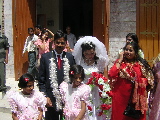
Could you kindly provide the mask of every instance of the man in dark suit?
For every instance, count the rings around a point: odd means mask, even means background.
[[[44,92],[47,98],[47,110],[45,114],[45,119],[48,120],[61,120],[62,116],[62,105],[61,96],[59,90],[59,86],[62,82],[63,81],[69,81],[69,70],[71,66],[75,64],[75,62],[73,56],[69,53],[63,51],[65,48],[67,42],[67,38],[65,34],[60,30],[58,30],[54,36],[54,41],[55,49],[50,52],[43,54],[40,61],[40,71],[39,88],[41,92]]]

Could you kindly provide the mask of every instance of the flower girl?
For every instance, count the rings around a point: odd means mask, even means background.
[[[69,71],[70,83],[64,82],[63,81],[60,85],[60,91],[62,95],[62,100],[64,103],[64,107],[63,111],[65,116],[65,120],[88,120],[88,114],[87,109],[91,110],[89,99],[90,93],[90,87],[87,85],[83,83],[84,77],[85,79],[84,69],[79,65],[73,65]]]
[[[38,91],[33,90],[34,88],[34,80],[33,76],[27,73],[27,74],[22,75],[19,80],[18,87],[22,89],[22,91],[18,92],[13,91],[9,91],[7,94],[8,100],[11,107],[12,115],[13,120],[42,120],[43,115],[43,111],[45,111],[46,100],[42,93]]]

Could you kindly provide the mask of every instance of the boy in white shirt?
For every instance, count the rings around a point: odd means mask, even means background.
[[[34,34],[34,29],[32,28],[28,28],[28,33],[29,35],[26,39],[23,51],[23,55],[27,50],[28,52],[28,58],[29,64],[28,71],[27,72],[31,74],[35,77],[35,76],[37,73],[36,66],[35,68],[36,63],[37,49],[36,45],[34,45],[34,43],[38,38],[38,36]]]

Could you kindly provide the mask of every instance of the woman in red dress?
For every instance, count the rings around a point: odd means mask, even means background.
[[[146,120],[147,100],[147,93],[153,86],[153,75],[150,67],[146,60],[145,60],[139,56],[138,52],[139,48],[138,44],[134,42],[131,43],[127,43],[124,48],[124,52],[121,52],[120,54],[120,58],[116,60],[114,64],[109,71],[109,77],[111,80],[111,84],[113,92],[112,105],[112,111],[111,120],[136,120],[132,118],[124,115],[123,114],[123,113],[127,106],[131,93],[133,85],[134,85],[134,88],[132,98],[132,102],[136,110],[140,110],[142,114],[139,120]],[[135,84],[132,83],[134,82]]]

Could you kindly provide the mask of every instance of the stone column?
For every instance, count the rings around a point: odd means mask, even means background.
[[[12,0],[1,0],[3,1],[4,11],[3,10],[4,16],[4,24],[3,22],[4,26],[4,32],[8,39],[10,45],[9,52],[8,64],[6,66],[6,76],[7,80],[9,78],[14,78],[15,75],[14,70],[14,56],[13,41],[13,32],[12,17]]]
[[[2,34],[2,30],[4,26],[4,25],[1,24],[4,23],[4,17],[3,19],[4,15],[4,11],[3,7],[4,9],[3,4],[4,0],[0,0],[0,37]],[[2,26],[3,26],[3,27],[2,28]]]

